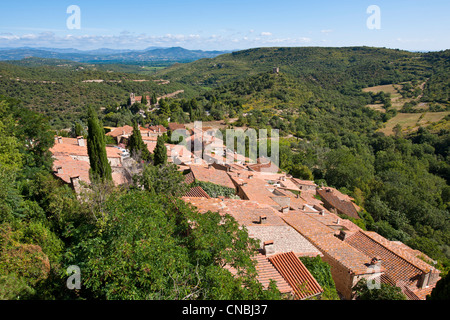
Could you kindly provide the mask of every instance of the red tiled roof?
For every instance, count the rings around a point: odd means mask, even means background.
[[[286,225],[273,208],[269,206],[260,204],[254,201],[235,199],[225,199],[213,198],[209,199],[201,198],[192,198],[184,197],[183,200],[190,203],[198,209],[198,211],[204,213],[208,211],[217,212],[222,215],[230,214],[232,216],[242,225],[248,226],[253,225],[259,225],[260,216],[266,216],[267,218],[265,225],[280,226]]]
[[[319,284],[300,260],[292,251],[287,253],[277,254],[268,258],[269,260],[290,286],[295,291],[295,299],[306,299],[320,294],[324,291]]]
[[[423,296],[424,298],[428,289],[424,288],[426,292],[422,294],[421,290],[417,285],[419,280],[422,275],[431,271],[438,272],[438,270],[405,251],[399,249],[399,246],[393,245],[388,240],[373,232],[360,231],[346,237],[344,241],[365,254],[372,257],[379,256],[382,260],[382,264],[385,269],[385,274],[382,278],[383,281],[400,287],[409,298],[413,298],[412,293],[417,297]],[[405,291],[407,287],[407,293]]]
[[[190,167],[195,179],[200,181],[209,182],[230,188],[235,189],[235,186],[229,176],[226,172],[222,170],[218,170],[213,167],[209,168],[204,166],[192,165]]]
[[[233,172],[228,172],[228,174],[234,183],[239,189],[243,193],[242,197],[249,200],[256,201],[262,204],[271,205],[269,206],[279,207],[279,204],[274,200],[275,194],[268,189],[275,189],[275,187],[264,180],[261,179],[254,176],[252,172],[246,171],[231,171]],[[286,198],[288,196],[283,196]]]
[[[127,135],[128,135],[132,134],[133,130],[133,127],[128,125],[126,125],[122,127],[118,127],[107,133],[106,135],[114,137],[117,137],[124,134]]]
[[[49,149],[53,155],[63,155],[84,156],[88,156],[87,146],[79,146],[78,144],[66,143],[55,143],[53,147]],[[106,147],[107,157],[110,158],[121,158],[122,153],[119,149],[111,147]]]
[[[210,196],[199,186],[198,186],[191,188],[184,196],[184,197],[197,198],[203,198],[210,199]]]
[[[299,185],[316,186],[317,186],[314,181],[307,180],[303,180],[296,178],[291,178],[291,179],[295,184]]]
[[[168,126],[169,130],[174,131],[178,129],[185,129],[185,125],[183,124],[175,123],[171,122],[173,123],[169,123]]]
[[[195,180],[194,176],[192,172],[189,172],[189,173],[185,175],[185,181],[183,181],[187,184],[190,184],[194,182]]]
[[[346,268],[351,272],[358,274],[362,274],[371,273],[367,266],[371,262],[371,258],[348,244],[338,239],[335,235],[335,230],[323,224],[307,214],[299,212],[293,213],[291,212],[282,216],[283,220],[295,229],[318,248],[319,250],[328,255]]]
[[[268,259],[264,254],[258,253],[255,259],[257,262],[256,268],[258,276],[257,277],[258,281],[262,284],[265,289],[267,289],[271,280],[276,281],[276,285],[281,293],[292,293],[294,292],[292,288],[274,266]]]
[[[89,162],[78,160],[76,160],[71,157],[67,155],[62,155],[64,156],[59,156],[54,160],[53,165],[53,170],[55,175],[65,182],[69,184],[71,183],[71,177],[75,177],[78,176],[83,182],[90,183],[89,175],[89,171],[90,167]],[[59,167],[60,169],[60,173],[57,173]]]
[[[157,126],[150,126],[147,128],[153,131],[153,132],[157,132],[164,133],[168,131],[164,126],[160,125],[155,125]]]
[[[272,162],[268,162],[270,163],[265,163],[249,164],[248,166],[249,170],[260,172],[269,172],[276,173],[280,170],[278,166],[277,166]]]
[[[339,211],[348,216],[357,219],[359,219],[358,211],[359,207],[358,207],[350,200],[351,198],[342,194],[335,189],[329,188],[321,189],[317,190],[317,192],[320,196],[324,202],[328,203],[331,206],[335,208]]]

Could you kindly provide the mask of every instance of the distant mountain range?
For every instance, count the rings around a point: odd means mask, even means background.
[[[30,57],[60,59],[71,60],[76,62],[97,63],[139,62],[150,61],[193,61],[204,58],[213,58],[217,56],[232,51],[212,51],[190,50],[179,47],[162,48],[158,47],[150,47],[143,50],[135,50],[100,48],[100,49],[84,51],[71,48],[64,49],[50,48],[39,48],[22,47],[18,48],[0,48],[0,61],[11,60],[19,60]]]

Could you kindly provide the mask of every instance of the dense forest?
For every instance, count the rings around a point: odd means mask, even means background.
[[[48,150],[56,129],[78,127],[86,131],[88,120],[86,106],[93,105],[105,126],[144,124],[188,123],[196,120],[217,121],[231,128],[280,129],[280,167],[295,177],[315,180],[317,184],[332,186],[353,197],[362,208],[361,219],[353,221],[365,230],[372,230],[391,240],[401,241],[435,259],[444,276],[450,268],[450,185],[449,50],[441,52],[417,53],[379,48],[352,47],[348,48],[264,48],[241,51],[189,63],[173,65],[152,75],[132,73],[133,67],[127,68],[79,64],[51,65],[46,61],[31,65],[0,63],[0,94],[17,99],[3,98],[0,104],[0,155],[1,263],[9,272],[1,275],[0,286],[6,286],[16,297],[75,297],[63,288],[64,266],[85,260],[83,267],[91,276],[86,298],[178,298],[186,296],[202,298],[225,298],[235,295],[242,298],[280,298],[276,290],[263,293],[251,273],[242,278],[233,280],[220,270],[218,261],[223,258],[251,269],[248,251],[243,249],[250,241],[245,233],[239,233],[235,222],[231,218],[220,230],[216,230],[218,217],[212,213],[205,217],[176,200],[171,201],[159,194],[171,194],[173,186],[151,185],[152,178],[167,175],[166,181],[179,181],[180,177],[171,170],[149,166],[142,178],[147,188],[112,189],[101,207],[108,215],[99,215],[96,199],[81,204],[70,189],[53,178],[50,172],[51,160]],[[414,104],[427,103],[427,112],[448,112],[443,119],[406,131],[399,122],[390,136],[379,130],[397,115],[416,112]],[[180,98],[161,99],[152,112],[141,104],[130,105],[126,102],[130,92],[166,94],[181,89],[186,91]],[[361,89],[390,84],[402,84],[399,95],[411,99],[411,106],[393,108],[389,94],[366,92]],[[183,226],[195,217],[203,227],[188,235]],[[32,270],[21,267],[15,255],[18,249]],[[136,247],[130,243],[145,239],[144,231],[149,230],[154,243],[142,241]],[[156,245],[164,256],[157,262],[151,249]],[[374,103],[383,104],[385,113],[366,106]],[[242,245],[228,255],[228,248],[236,241]],[[195,275],[208,280],[198,287]],[[93,79],[109,80],[101,83],[83,83]],[[168,79],[170,84],[158,85],[157,79]],[[113,264],[119,251],[122,265]],[[208,240],[213,242],[214,250],[206,250]],[[170,255],[178,256],[177,263],[170,263]],[[114,279],[109,286],[104,286],[107,279]],[[252,290],[242,290],[243,282]],[[216,232],[221,240],[214,243]],[[139,78],[151,81],[133,82]],[[142,275],[138,270],[150,270]],[[217,192],[212,185],[209,192]],[[39,143],[29,144],[30,139]]]
[[[170,83],[162,85],[147,74],[142,74],[129,71],[139,69],[132,65],[127,69],[119,65],[98,65],[84,64],[62,60],[30,58],[20,62],[14,61],[10,63],[0,62],[0,95],[18,98],[31,109],[47,115],[53,127],[60,129],[69,128],[74,121],[86,116],[82,109],[87,105],[92,105],[97,109],[108,107],[116,109],[121,105],[127,105],[129,96],[132,92],[138,95],[150,94],[154,93],[160,96],[182,89],[188,93],[189,89],[182,85]],[[104,80],[96,83],[95,80]]]

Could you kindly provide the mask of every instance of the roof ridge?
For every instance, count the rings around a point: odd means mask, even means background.
[[[400,252],[393,247],[391,248],[387,247],[386,244],[381,243],[378,239],[374,239],[376,238],[370,236],[370,234],[367,234],[367,231],[360,230],[349,236],[349,238],[351,238],[355,236],[358,232],[363,234],[364,236],[377,243],[381,246],[406,262],[412,265],[417,268],[421,271],[427,273],[433,270],[431,265],[406,252]],[[419,266],[416,261],[420,261],[419,264],[425,264],[426,268],[423,267],[425,266]],[[382,236],[375,232],[372,232],[378,236],[382,237]],[[391,241],[387,239],[386,239],[386,241]]]

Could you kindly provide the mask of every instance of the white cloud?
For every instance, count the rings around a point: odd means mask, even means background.
[[[285,46],[290,46],[301,45],[313,41],[308,37],[290,38],[275,38],[271,32],[254,33],[242,35],[236,34],[225,34],[221,35],[217,34],[204,35],[198,34],[171,34],[159,35],[139,34],[127,31],[123,31],[113,35],[101,35],[83,34],[75,32],[63,34],[56,34],[53,32],[29,33],[24,34],[0,33],[0,47],[19,47],[24,46],[64,48],[77,48],[84,50],[95,49],[105,47],[115,49],[142,49],[152,46],[162,46],[166,47],[175,46],[181,46],[188,49],[219,50],[244,48],[278,44]]]
[[[334,31],[335,30],[329,29],[323,29],[325,30],[321,30],[321,33],[329,34],[330,33]]]

